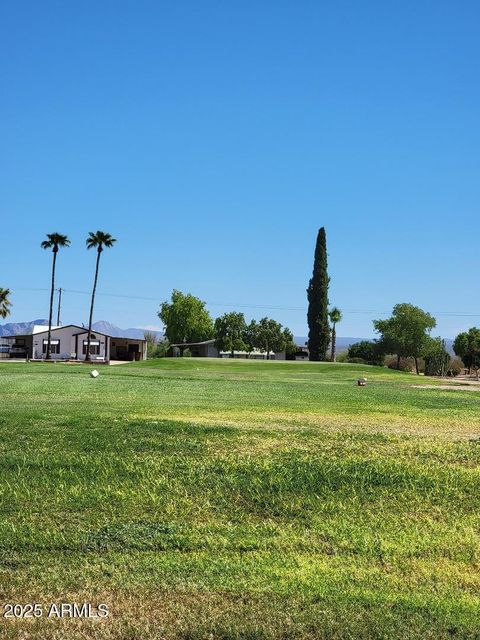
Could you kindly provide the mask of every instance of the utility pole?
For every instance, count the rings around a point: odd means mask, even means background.
[[[58,305],[57,322],[57,326],[60,326],[60,318],[61,304],[62,292],[62,288],[59,288],[58,291]]]

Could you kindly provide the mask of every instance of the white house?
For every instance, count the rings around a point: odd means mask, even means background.
[[[107,362],[111,360],[145,360],[147,348],[146,340],[112,336],[96,331],[90,334],[90,352],[92,360]],[[58,327],[51,327],[51,358],[58,360],[85,360],[88,340],[88,329],[77,325],[72,324]],[[48,339],[48,327],[35,325],[29,334],[10,336],[5,336],[1,338],[10,345],[10,355],[37,360],[45,359]]]

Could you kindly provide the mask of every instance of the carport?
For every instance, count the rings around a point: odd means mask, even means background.
[[[116,360],[129,361],[146,359],[146,341],[139,339],[116,337],[110,337],[110,360]]]

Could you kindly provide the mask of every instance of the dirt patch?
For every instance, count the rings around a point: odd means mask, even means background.
[[[480,391],[480,384],[460,384],[456,385],[452,384],[431,385],[425,384],[423,385],[412,385],[411,384],[412,388],[423,389],[435,389],[459,391]]]

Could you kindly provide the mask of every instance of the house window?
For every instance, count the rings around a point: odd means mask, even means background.
[[[90,343],[90,355],[100,355],[100,341],[96,340],[91,340]],[[83,355],[87,355],[87,347],[88,341],[84,339],[83,344]]]
[[[57,340],[51,339],[50,344],[50,353],[53,354],[60,354],[60,340],[56,339]],[[43,354],[46,354],[47,351],[48,339],[44,339],[43,342]]]

